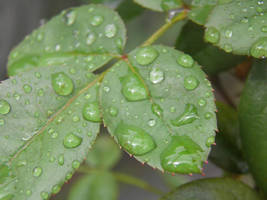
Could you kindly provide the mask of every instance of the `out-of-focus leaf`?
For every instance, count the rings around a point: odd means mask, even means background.
[[[181,8],[183,5],[182,0],[134,0],[134,2],[135,2],[146,8],[156,11],[161,11],[159,12],[168,11],[174,9]]]
[[[176,44],[176,48],[185,52],[191,55],[199,64],[203,66],[203,70],[210,75],[212,75],[228,69],[235,66],[241,62],[245,59],[245,57],[239,56],[224,52],[224,51],[204,41],[204,29],[200,26],[189,21],[183,28],[183,29],[177,40]]]
[[[213,178],[211,179],[202,179],[185,184],[179,187],[168,194],[161,198],[161,200],[260,200],[256,192],[243,183],[229,178]]]
[[[267,133],[267,71],[267,66],[266,59],[262,61],[255,61],[245,85],[241,98],[239,109],[240,128],[241,134],[242,143],[250,169],[258,185],[265,193],[267,195]]]
[[[118,162],[121,157],[121,152],[118,146],[111,137],[106,136],[102,136],[97,139],[95,144],[94,144],[93,148],[89,153],[87,157],[86,163],[91,167],[96,168],[100,168],[107,169],[111,168]]]
[[[118,186],[116,181],[112,174],[108,172],[95,172],[93,173],[85,176],[81,178],[76,182],[75,182],[70,191],[68,198],[68,200],[117,200],[118,194]]]
[[[145,9],[133,2],[133,0],[123,0],[119,5],[116,10],[118,10],[117,11],[124,21],[127,21],[132,19],[142,14],[144,10]]]
[[[177,174],[173,175],[165,173],[162,175],[168,187],[170,187],[172,189],[177,188],[179,186],[188,182],[190,182],[190,180],[187,175],[185,175]]]

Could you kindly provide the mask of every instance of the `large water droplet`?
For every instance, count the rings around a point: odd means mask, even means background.
[[[83,108],[83,115],[84,119],[89,121],[96,122],[100,122],[101,120],[101,116],[99,106],[97,102],[93,102],[91,103],[87,103]]]
[[[171,123],[175,126],[180,126],[192,123],[194,121],[199,118],[198,117],[197,108],[192,104],[186,104],[184,112],[174,120],[171,120]]]
[[[82,142],[82,138],[72,133],[70,133],[66,135],[63,142],[65,148],[75,148],[79,146],[80,146],[80,145]]]
[[[130,154],[137,155],[142,155],[147,153],[151,151],[156,148],[156,145],[153,138],[146,132],[142,129],[136,126],[124,124],[122,123],[117,126],[117,127],[115,131],[115,134],[117,137],[120,145],[127,150]]]
[[[203,151],[199,145],[195,143],[192,139],[187,136],[173,136],[171,142],[165,150],[161,153],[160,158],[163,169],[169,172],[187,173],[197,173],[201,172],[201,162],[202,164],[201,157],[202,159],[201,152]]]
[[[76,12],[72,10],[68,10],[70,11],[65,12],[63,16],[64,22],[69,26],[73,24],[74,24],[74,23],[76,19]]]
[[[210,28],[206,29],[204,39],[205,37],[205,40],[211,43],[216,43],[218,42],[220,38],[220,34],[218,30],[214,27],[208,27]]]
[[[67,75],[63,72],[60,72],[52,74],[52,86],[54,90],[58,95],[65,96],[70,95],[72,93],[74,86],[72,79]]]
[[[117,33],[117,29],[115,25],[113,24],[108,24],[105,28],[105,36],[109,38],[113,38],[116,34]]]
[[[94,43],[96,39],[96,37],[94,33],[89,33],[91,34],[88,34],[86,41],[87,45],[90,45]]]
[[[41,167],[37,167],[33,169],[33,176],[36,177],[40,177],[41,176],[43,171]]]
[[[93,16],[91,20],[91,25],[96,26],[98,26],[102,24],[104,20],[105,19],[101,16]]]
[[[194,76],[190,75],[191,76],[186,76],[184,80],[184,87],[188,90],[193,90],[197,88],[199,84],[199,82]]]
[[[6,100],[2,99],[0,99],[0,114],[4,115],[9,113],[11,109],[10,105]]]
[[[158,117],[162,117],[163,115],[163,110],[160,106],[160,105],[154,103],[154,105],[153,103],[151,108],[153,113],[154,114],[158,116]]]
[[[152,47],[145,47],[141,48],[137,51],[136,56],[136,61],[141,65],[146,65],[150,64],[158,57],[158,53],[156,49]]]
[[[22,86],[24,87],[23,88],[24,92],[28,94],[31,93],[32,89],[32,87],[30,85],[26,84]]]
[[[177,59],[177,63],[182,66],[186,68],[191,68],[193,66],[194,62],[193,58],[189,55],[184,54],[178,57],[180,58]]]
[[[174,9],[176,9],[182,6],[182,4],[181,0],[162,0],[161,3],[161,7],[164,11],[168,11]]]
[[[266,58],[267,56],[267,37],[262,37],[264,38],[261,38],[253,44],[253,45],[250,50],[251,55],[256,58]]]
[[[148,98],[148,94],[146,89],[144,85],[140,79],[135,75],[134,74],[130,74],[126,76],[122,78],[121,77],[122,88],[122,92],[125,98],[129,101],[138,101],[143,100]]]
[[[153,68],[150,72],[150,81],[155,84],[162,82],[164,79],[164,72],[161,70],[157,68]]]

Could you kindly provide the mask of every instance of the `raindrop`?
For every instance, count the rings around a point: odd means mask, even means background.
[[[60,51],[61,47],[58,43],[55,48],[56,51]]]
[[[80,119],[76,114],[74,117],[73,115],[72,121],[75,122],[79,122],[80,120]]]
[[[60,192],[61,188],[60,185],[56,184],[58,185],[54,185],[52,188],[52,194],[56,194]]]
[[[94,43],[96,39],[96,37],[94,33],[89,33],[91,34],[88,34],[86,41],[87,45],[90,45]]]
[[[206,103],[207,103],[205,99],[201,98],[200,100],[199,98],[198,105],[202,107],[206,105]]]
[[[32,195],[32,191],[28,189],[27,191],[26,189],[26,194],[27,196],[31,196]]]
[[[150,64],[158,57],[158,53],[156,49],[152,47],[145,47],[141,48],[137,51],[136,56],[136,61],[141,65],[146,65]]]
[[[43,191],[43,192],[40,193],[40,195],[43,200],[47,200],[49,198],[49,194],[48,193]]]
[[[0,119],[0,126],[3,126],[5,123],[4,119]]]
[[[28,94],[31,93],[32,89],[32,87],[30,85],[26,84],[22,86],[24,87],[23,88],[24,92]]]
[[[143,155],[151,151],[156,148],[156,144],[153,138],[146,132],[142,129],[136,126],[124,124],[122,123],[117,126],[117,127],[115,131],[115,134],[117,137],[120,145],[127,150],[130,154],[137,155]]]
[[[153,113],[154,114],[159,117],[162,117],[163,115],[163,110],[160,106],[160,105],[154,103],[154,105],[153,103],[151,108]]]
[[[170,109],[170,112],[173,113],[177,110],[176,109],[173,105]]]
[[[215,139],[212,135],[212,137],[209,137],[206,142],[206,146],[209,147],[213,144],[215,143]]]
[[[35,72],[35,77],[39,79],[41,78],[41,74],[39,72]]]
[[[171,120],[172,125],[179,127],[180,126],[192,123],[193,122],[197,119],[198,119],[198,117],[197,108],[192,104],[186,104],[184,112],[174,120]]]
[[[43,171],[41,167],[37,167],[33,169],[33,176],[36,177],[40,177],[41,176]]]
[[[96,26],[98,26],[102,24],[104,20],[105,19],[101,16],[93,16],[93,18],[91,20],[91,25]]]
[[[267,26],[262,26],[261,29],[262,32],[267,32]]]
[[[151,118],[148,122],[148,126],[152,127],[156,125],[156,120],[152,119]]]
[[[76,160],[72,162],[72,168],[74,169],[78,169],[80,166],[80,162]]]
[[[38,96],[40,97],[44,96],[44,90],[43,89],[39,89],[37,93]]]
[[[210,27],[206,29],[204,39],[205,37],[205,40],[211,43],[216,43],[218,42],[220,38],[220,34],[218,30],[214,27]]]
[[[69,149],[71,148],[75,148],[79,146],[80,146],[80,145],[82,142],[82,138],[72,133],[70,133],[66,135],[63,142],[64,146],[64,147]]]
[[[21,96],[17,93],[14,93],[13,97],[18,101],[19,101]]]
[[[109,110],[110,115],[115,117],[116,116],[118,115],[118,109],[114,107],[110,107]]]
[[[205,114],[205,119],[210,119],[212,117],[212,113],[208,112],[206,113]]]
[[[99,106],[97,102],[91,102],[93,103],[88,103],[84,105],[83,110],[83,116],[85,120],[95,122],[101,122],[101,116]]]
[[[150,81],[155,84],[162,82],[164,79],[164,72],[157,68],[153,68],[150,72]]]
[[[261,38],[253,44],[250,50],[251,55],[256,58],[263,58],[267,57],[267,37],[262,37],[264,38]]]
[[[116,34],[117,33],[117,29],[115,25],[113,24],[108,24],[105,28],[105,36],[109,38],[113,38]]]
[[[72,10],[68,10],[70,11],[64,12],[63,18],[65,23],[69,26],[73,24],[74,24],[74,23],[76,19],[76,12]]]
[[[229,39],[230,37],[231,39],[233,32],[232,34],[232,30],[228,29],[225,31],[225,37]]]
[[[70,95],[72,93],[74,86],[72,79],[63,72],[60,72],[52,74],[52,86],[54,90],[58,95],[65,96]]]
[[[39,33],[37,36],[37,41],[39,41],[39,42],[43,40],[44,36],[43,33]]]
[[[106,86],[102,89],[104,89],[104,91],[108,93],[110,90],[110,88]]]
[[[11,109],[10,105],[6,100],[2,99],[0,99],[0,114],[4,115],[9,113]]]
[[[184,80],[184,87],[188,90],[193,90],[197,88],[199,84],[199,82],[194,76],[190,75],[191,76],[186,76]]]
[[[232,46],[231,44],[225,44],[224,46],[224,50],[228,53],[232,52],[233,51]]]
[[[180,58],[177,59],[177,63],[182,66],[186,68],[191,68],[193,66],[194,62],[193,58],[189,55],[184,54],[178,57]]]
[[[65,165],[64,164],[64,155],[62,153],[60,156],[59,154],[58,160],[58,164],[61,166]]]

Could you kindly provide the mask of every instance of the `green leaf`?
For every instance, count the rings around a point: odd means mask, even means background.
[[[94,145],[92,150],[89,153],[87,157],[86,163],[90,166],[94,168],[99,168],[108,169],[114,167],[115,164],[120,160],[121,156],[121,152],[117,144],[109,137],[105,136],[100,136],[96,141],[95,145]]]
[[[260,200],[256,193],[250,188],[246,185],[238,181],[228,178],[212,178],[210,179],[202,179],[185,184],[179,187],[171,192],[165,196],[160,199],[163,200],[190,200],[194,199],[201,200],[255,200]]]
[[[183,6],[182,1],[183,0],[134,0],[134,2],[135,2],[146,8],[156,11],[160,11],[161,12],[179,8]]]
[[[183,28],[181,33],[178,38],[176,44],[176,48],[185,52],[189,54],[202,66],[204,71],[210,75],[216,74],[220,72],[236,66],[244,60],[245,60],[245,57],[239,56],[224,52],[224,51],[204,41],[204,29],[200,26],[189,21]]]
[[[67,65],[71,65],[75,67],[87,66],[91,70],[95,70],[100,67],[98,62],[106,62],[119,55],[123,48],[126,40],[126,31],[123,23],[119,16],[115,12],[108,8],[100,5],[88,5],[79,7],[66,10],[32,33],[13,50],[10,55],[8,65],[8,74],[12,76],[32,68],[40,66]],[[91,62],[91,56],[97,57]]]
[[[267,196],[267,167],[266,169],[267,163],[267,147],[266,149],[267,141],[267,108],[266,104],[267,98],[267,92],[266,88],[267,84],[267,65],[265,60],[263,61],[255,61],[253,68],[251,70],[241,97],[239,113],[241,136],[243,146],[250,169],[258,185],[265,193]]]
[[[205,37],[206,41],[210,42],[228,52],[233,52],[234,54],[245,55],[250,55],[257,58],[267,57],[267,27],[265,22],[267,19],[266,11],[267,7],[266,3],[261,3],[261,1],[253,0],[245,0],[243,1],[231,1],[227,3],[222,3],[216,6],[211,13],[205,25],[207,28],[205,32]]]
[[[122,147],[132,154],[142,163],[147,163],[154,168],[171,172],[186,173],[199,173],[202,168],[202,163],[206,160],[210,150],[210,146],[214,141],[214,131],[216,128],[216,123],[214,99],[209,81],[206,78],[199,65],[193,61],[191,57],[171,48],[162,46],[149,46],[136,49],[128,55],[129,60],[127,59],[116,64],[112,67],[111,71],[107,73],[103,81],[100,92],[104,122],[111,134]],[[176,161],[181,164],[175,165]]]
[[[0,178],[0,197],[13,196],[12,200],[19,200],[24,199],[31,200],[48,199],[51,193],[57,193],[63,183],[71,178],[72,174],[79,166],[86,156],[93,143],[99,131],[99,123],[91,121],[85,120],[83,116],[83,110],[85,105],[98,101],[98,79],[91,73],[89,73],[87,67],[73,68],[69,66],[53,66],[49,67],[40,67],[32,70],[26,73],[22,73],[5,81],[0,85],[1,112],[0,117],[0,170],[8,171],[8,173],[4,173],[4,178]],[[62,86],[60,92],[56,90],[55,83]],[[59,93],[67,89],[68,93]]]
[[[116,10],[118,10],[117,11],[124,21],[127,21],[132,19],[142,14],[144,10],[145,9],[136,4],[131,0],[123,0],[119,5]]]
[[[238,116],[237,112],[231,107],[227,105],[220,102],[215,102],[218,110],[217,116],[219,133],[216,136],[216,146],[213,146],[209,158],[218,166],[229,172],[234,173],[245,173],[248,171],[248,167],[243,155],[242,151],[240,134],[239,129]]]
[[[94,200],[116,200],[118,196],[118,187],[116,182],[113,176],[108,172],[96,172],[98,173],[93,173],[89,175],[87,175],[79,179],[72,187],[69,194],[68,200],[89,200],[87,199]]]
[[[179,186],[188,182],[190,182],[189,176],[185,175],[177,174],[173,175],[165,173],[161,175],[163,176],[165,182],[166,182],[168,187],[172,189],[173,189]]]

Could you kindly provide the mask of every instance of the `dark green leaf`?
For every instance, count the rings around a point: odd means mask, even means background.
[[[210,75],[212,75],[228,69],[235,66],[243,61],[245,58],[241,56],[237,56],[223,51],[216,47],[204,41],[204,29],[200,26],[189,21],[184,27],[176,43],[176,48],[185,52],[189,54],[202,66],[204,71]]]
[[[250,169],[258,185],[265,193],[267,195],[267,155],[267,122],[267,103],[266,105],[267,97],[267,67],[266,60],[262,61],[255,61],[254,65],[250,73],[248,78],[241,98],[239,110],[240,127],[242,143]]]
[[[97,173],[92,173],[91,175],[87,175],[78,180],[71,189],[69,195],[68,200],[117,200],[118,194],[118,187],[116,182],[114,178],[111,173],[105,172],[99,172]]]
[[[118,146],[111,138],[106,136],[101,136],[103,137],[99,137],[96,142],[93,149],[90,151],[87,157],[86,163],[90,166],[94,168],[102,168],[107,169],[111,168],[118,162],[121,157],[121,152]]]
[[[179,187],[162,198],[161,200],[198,200],[260,200],[256,193],[250,188],[246,185],[238,181],[228,178],[214,178],[212,179],[202,179],[188,183]]]
[[[124,46],[126,38],[124,25],[119,16],[112,10],[100,5],[89,5],[76,8],[72,8],[64,11],[59,15],[55,17],[50,21],[35,31],[30,35],[11,52],[8,64],[8,74],[11,76],[23,71],[39,66],[58,65],[71,65],[75,67],[87,66],[89,70],[94,70],[101,66],[98,62],[106,62],[120,53]],[[90,62],[92,56],[95,57],[94,62]]]
[[[135,3],[131,0],[123,0],[117,8],[117,10],[119,14],[125,22],[132,19],[143,13],[144,10],[145,9]]]
[[[52,66],[50,67],[41,67],[34,69],[29,72],[20,74],[2,82],[0,86],[0,94],[1,104],[10,107],[9,112],[4,112],[1,108],[0,121],[0,170],[4,169],[8,169],[8,173],[4,173],[4,178],[0,178],[0,197],[9,195],[13,196],[12,200],[19,200],[23,199],[32,200],[47,199],[51,193],[57,193],[64,182],[71,178],[72,173],[77,169],[88,153],[88,150],[94,142],[99,129],[99,123],[84,120],[82,113],[85,104],[96,102],[98,101],[98,79],[93,74],[89,73],[87,67],[74,68],[67,66]],[[72,90],[69,95],[63,96],[57,94],[52,84],[58,74],[62,74],[70,80],[66,84],[65,79],[59,79],[62,89]],[[1,102],[7,102],[9,104],[3,104]]]
[[[232,52],[236,54],[243,55],[252,55],[253,57],[260,58],[267,56],[267,28],[266,24],[267,16],[266,12],[267,8],[267,4],[263,1],[251,0],[245,0],[243,1],[231,1],[224,3],[224,2],[217,5],[210,14],[206,24],[205,25],[207,28],[205,33],[205,37],[206,41],[210,42],[219,47],[223,49],[227,52]]]
[[[213,146],[209,158],[217,165],[227,171],[233,173],[244,173],[248,171],[248,167],[242,154],[241,143],[239,132],[239,127],[237,111],[225,104],[218,102],[216,104],[218,111],[217,116],[219,133],[216,136],[216,146]]]
[[[177,188],[179,186],[188,182],[190,182],[189,176],[185,175],[177,174],[173,175],[165,173],[161,175],[163,176],[163,177],[168,186],[172,189]]]
[[[160,12],[164,11],[168,11],[174,9],[176,9],[182,7],[182,0],[134,0],[134,2],[135,2],[146,8],[156,11],[160,11]]]
[[[202,168],[202,163],[206,160],[210,150],[210,146],[214,141],[214,131],[216,128],[216,123],[214,99],[209,82],[200,68],[189,55],[184,54],[171,48],[162,46],[149,46],[151,47],[138,48],[129,54],[129,60],[118,62],[106,75],[103,82],[100,94],[104,120],[111,134],[119,143],[124,148],[141,162],[145,162],[155,168],[168,171],[182,173],[199,173]],[[173,159],[168,163],[171,165],[166,167],[167,159]],[[177,160],[181,163],[178,165],[174,164]],[[114,114],[113,110],[118,111]],[[172,123],[173,119],[176,123]],[[164,165],[165,169],[161,166]]]

